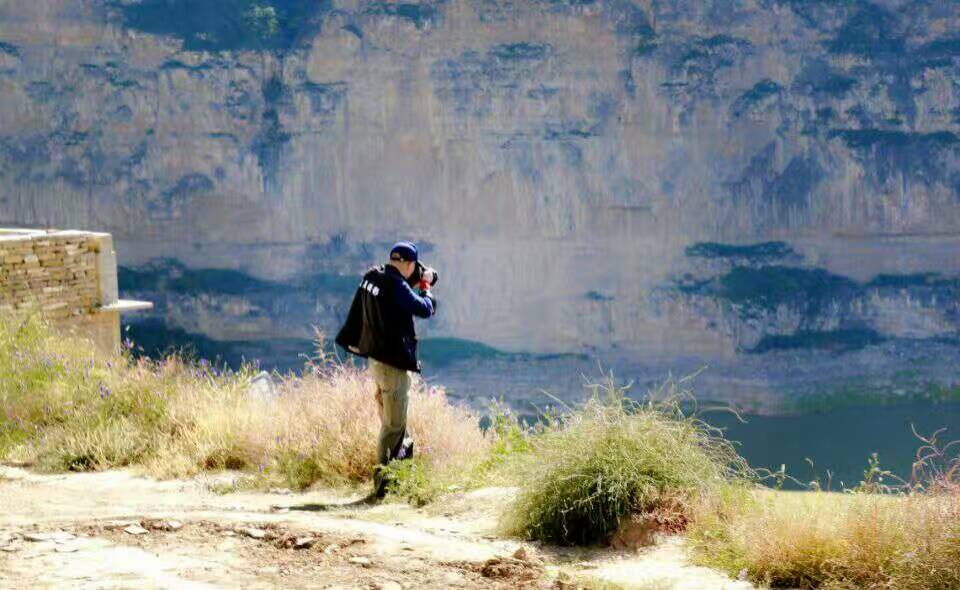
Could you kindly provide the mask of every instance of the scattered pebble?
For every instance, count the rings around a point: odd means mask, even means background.
[[[246,536],[254,539],[261,540],[265,538],[267,534],[264,530],[257,528],[249,527],[238,529],[239,533]]]
[[[359,565],[362,567],[369,567],[373,564],[370,559],[366,557],[358,556],[360,557],[353,557],[349,559],[350,564]]]
[[[268,492],[272,494],[287,495],[291,495],[292,493],[291,489],[285,488],[271,488]]]
[[[35,542],[52,541],[56,543],[62,543],[75,538],[75,536],[69,533],[62,531],[55,531],[57,532],[43,533],[24,533],[23,538],[28,541]]]
[[[141,522],[138,520],[115,520],[111,521],[107,521],[102,525],[104,529],[110,530],[113,529],[123,529],[127,528],[131,526],[140,526]]]
[[[317,541],[315,537],[309,536],[303,537],[297,537],[294,541],[293,545],[294,549],[307,549],[313,546]]]
[[[148,533],[147,529],[144,528],[138,524],[134,524],[126,527],[122,530],[129,534],[138,536],[143,535]]]
[[[334,554],[338,552],[340,550],[340,546],[336,544],[332,544],[324,548],[323,552],[328,555]]]
[[[183,523],[179,521],[175,520],[166,520],[164,521],[160,521],[153,524],[152,528],[163,531],[175,531],[179,530],[183,527]]]
[[[217,551],[230,551],[236,548],[239,542],[236,538],[229,538],[220,542],[217,546]]]
[[[61,553],[70,553],[78,551],[78,547],[75,545],[59,545],[55,547],[55,551]]]
[[[462,576],[454,572],[447,572],[444,576],[445,585],[458,587],[464,585],[464,580]]]
[[[383,582],[377,582],[372,585],[373,590],[403,590],[403,587],[399,583],[392,581],[387,581]]]

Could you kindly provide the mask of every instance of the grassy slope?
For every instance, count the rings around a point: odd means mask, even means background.
[[[504,508],[504,526],[511,533],[558,543],[605,542],[625,519],[646,519],[667,530],[686,530],[700,562],[764,584],[810,588],[960,589],[960,498],[957,466],[934,472],[923,487],[892,491],[871,481],[853,494],[778,493],[757,489],[742,461],[713,430],[666,403],[626,406],[622,393],[610,385],[606,396],[531,428],[503,411],[494,413],[492,429],[482,433],[477,416],[448,404],[442,390],[418,383],[411,392],[410,427],[418,444],[418,459],[395,464],[396,495],[424,503],[451,489],[504,483],[520,486],[517,503]],[[250,371],[226,372],[173,357],[156,362],[121,355],[97,359],[85,343],[54,336],[38,320],[0,319],[0,457],[26,460],[45,470],[89,470],[131,465],[157,476],[187,476],[205,470],[231,468],[246,471],[250,485],[303,488],[316,482],[364,481],[372,469],[378,420],[372,401],[373,385],[358,369],[315,362],[303,377],[283,378],[279,396],[268,401],[246,395]]]

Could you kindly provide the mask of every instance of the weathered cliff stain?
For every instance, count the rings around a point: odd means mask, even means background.
[[[398,235],[428,244],[430,259],[444,269],[443,312],[427,334],[531,353],[597,353],[614,364],[712,362],[716,368],[751,365],[749,378],[779,380],[783,351],[807,350],[864,356],[864,375],[896,357],[901,343],[927,339],[949,349],[958,337],[957,278],[960,274],[960,3],[929,0],[823,1],[791,0],[440,0],[399,3],[361,0],[124,0],[10,0],[0,4],[0,220],[6,223],[103,229],[116,235],[130,292],[156,301],[164,326],[216,341],[247,342],[310,338],[311,322],[331,331],[343,313],[351,280]],[[951,380],[957,376],[938,365],[930,378]]]

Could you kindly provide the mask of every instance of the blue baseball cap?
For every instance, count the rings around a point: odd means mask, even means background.
[[[411,242],[405,241],[401,241],[394,244],[390,252],[390,258],[398,257],[402,260],[416,262],[418,261],[418,251],[416,245]]]

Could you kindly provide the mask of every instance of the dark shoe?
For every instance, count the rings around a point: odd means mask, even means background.
[[[376,505],[382,502],[384,496],[380,495],[373,491],[372,493],[356,502],[357,505]]]

